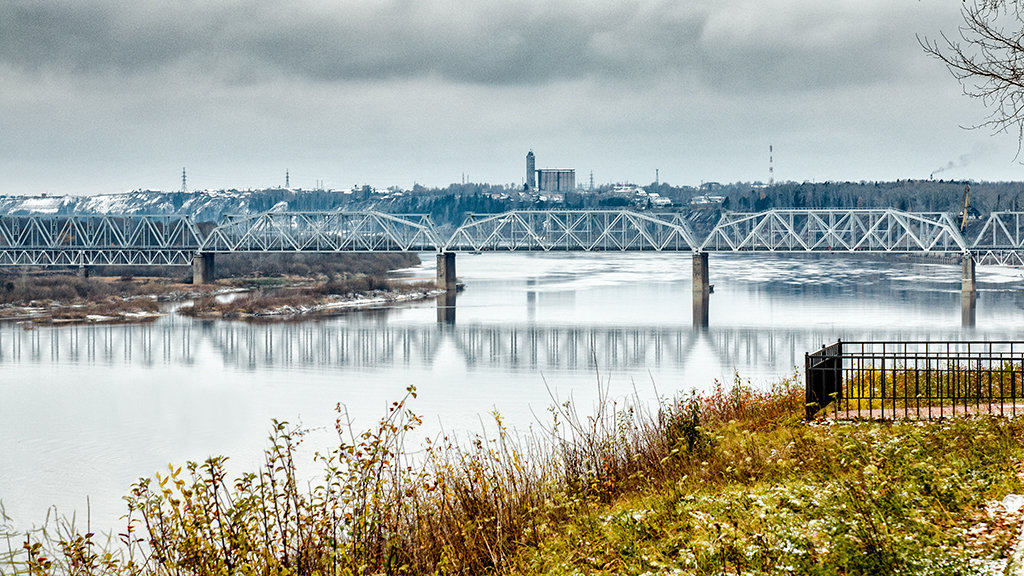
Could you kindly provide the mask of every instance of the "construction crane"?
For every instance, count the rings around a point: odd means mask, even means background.
[[[963,199],[963,206],[961,214],[962,218],[960,229],[961,233],[965,230],[968,214],[970,202],[970,187],[968,183],[965,187]]]

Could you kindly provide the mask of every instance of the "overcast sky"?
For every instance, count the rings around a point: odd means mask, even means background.
[[[882,180],[930,177],[985,180],[1024,180],[1015,136],[962,128],[985,120],[983,104],[967,97],[941,64],[922,52],[917,37],[957,32],[960,0],[530,0],[75,0],[2,0],[0,10],[0,194],[93,194],[144,188],[174,190],[181,186],[181,167],[187,167],[189,189],[282,186],[287,169],[294,187],[372,185],[441,186],[462,180],[522,184],[527,150],[535,151],[538,168],[575,168],[578,181],[651,183],[658,169],[662,181],[674,184],[767,180],[771,144],[777,180]]]

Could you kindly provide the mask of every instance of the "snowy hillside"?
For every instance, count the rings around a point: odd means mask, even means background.
[[[83,214],[146,214],[191,215],[198,221],[219,221],[223,215],[286,210],[297,205],[295,209],[310,210],[334,210],[348,203],[352,196],[341,192],[274,189],[251,191],[221,190],[216,191],[172,192],[141,190],[118,194],[87,196],[0,196],[0,214],[13,215],[45,214],[58,215],[78,213]]]

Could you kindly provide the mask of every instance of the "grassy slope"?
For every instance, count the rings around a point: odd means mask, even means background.
[[[32,569],[37,573],[148,574],[488,574],[973,574],[1006,555],[1020,518],[991,503],[1022,489],[1018,466],[1024,459],[1024,422],[983,418],[927,424],[804,424],[801,386],[790,380],[764,392],[742,384],[663,403],[655,414],[631,405],[605,402],[596,414],[580,415],[569,402],[552,408],[552,427],[525,439],[509,434],[495,414],[492,430],[460,442],[443,437],[410,454],[402,438],[420,422],[403,401],[396,402],[375,428],[353,435],[339,422],[339,447],[319,460],[324,472],[320,486],[306,487],[296,480],[293,450],[302,435],[276,423],[263,469],[234,480],[224,477],[223,459],[212,459],[136,485],[128,499],[133,521],[127,546],[106,550],[92,544],[92,537],[58,529],[50,538],[12,536],[13,550],[0,554],[0,575]]]
[[[1022,490],[1016,466],[1021,460],[1022,423],[978,418],[931,424],[843,424],[808,426],[791,421],[752,431],[741,422],[709,427],[706,447],[680,456],[686,463],[673,475],[655,480],[650,488],[627,490],[611,504],[582,506],[579,515],[551,529],[549,540],[523,554],[516,571],[531,574],[595,573],[754,574],[975,574],[983,560],[1006,559],[1019,517],[985,504]]]

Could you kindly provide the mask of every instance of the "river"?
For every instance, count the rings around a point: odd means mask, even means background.
[[[714,286],[707,329],[693,329],[689,254],[490,254],[457,256],[458,274],[467,289],[457,296],[454,322],[440,324],[433,300],[311,321],[264,324],[187,319],[172,314],[146,325],[90,325],[28,328],[10,322],[0,327],[0,500],[10,518],[8,528],[24,529],[42,523],[51,507],[99,531],[116,530],[126,509],[122,499],[135,479],[213,455],[228,455],[237,471],[256,468],[273,418],[310,427],[307,453],[330,447],[337,405],[343,405],[358,427],[368,427],[413,383],[420,394],[410,407],[424,419],[423,434],[473,432],[496,410],[520,432],[544,419],[553,397],[591,407],[603,386],[615,400],[633,396],[643,402],[741,377],[763,386],[791,374],[802,365],[805,352],[838,339],[1013,339],[1024,322],[1024,279],[1018,269],[979,266],[976,327],[961,328],[959,266],[866,256],[711,255],[709,275]],[[433,256],[424,254],[424,266],[398,272],[406,277],[433,276]]]

